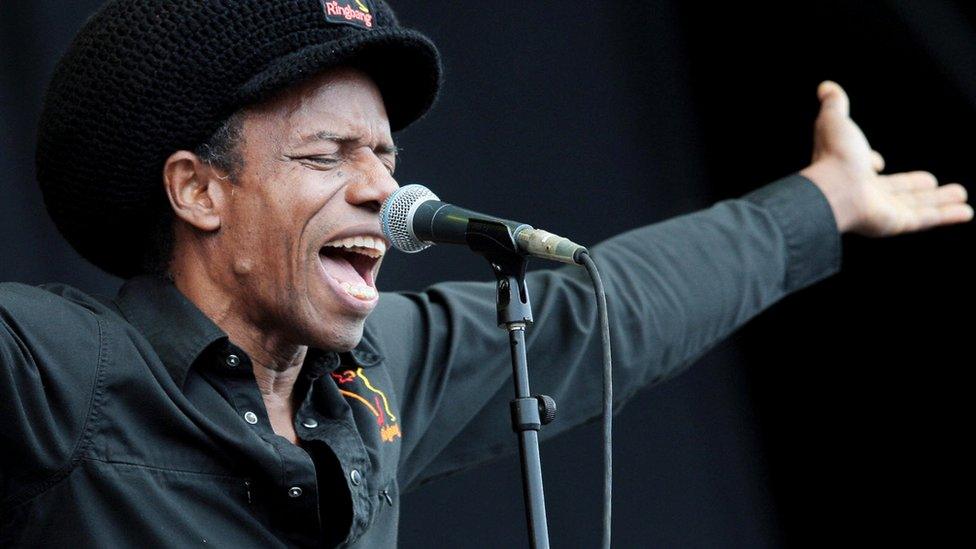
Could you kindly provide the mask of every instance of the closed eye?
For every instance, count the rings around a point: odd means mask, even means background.
[[[289,157],[290,160],[295,160],[314,168],[330,168],[340,164],[340,159],[335,157],[325,156],[313,156]]]

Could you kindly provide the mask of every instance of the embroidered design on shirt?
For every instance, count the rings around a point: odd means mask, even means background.
[[[369,30],[374,28],[374,20],[373,11],[368,0],[319,0],[325,13],[326,20],[332,23],[345,24]]]
[[[377,424],[380,429],[381,439],[385,442],[391,442],[398,438],[402,438],[401,430],[396,417],[390,409],[388,399],[383,391],[373,386],[369,379],[363,372],[363,367],[355,370],[349,369],[338,372],[329,373],[339,386],[340,393],[366,406],[377,419]],[[351,387],[358,387],[357,380],[362,380],[362,384],[370,394],[365,395],[342,388],[343,385],[352,384]]]

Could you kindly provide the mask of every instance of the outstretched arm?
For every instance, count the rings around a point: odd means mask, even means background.
[[[836,84],[825,83],[819,90],[823,105],[817,122],[814,161],[808,169],[734,200],[723,201],[709,209],[625,233],[591,248],[606,281],[615,359],[615,409],[640,389],[680,372],[731,332],[786,295],[836,272],[840,265],[840,231],[881,236],[969,220],[973,214],[959,185],[936,186],[932,177],[921,173],[880,176],[881,160],[848,116],[846,96]],[[385,295],[367,325],[367,334],[377,342],[400,398],[402,437],[400,480],[406,490],[431,478],[463,468],[516,448],[508,423],[508,402],[512,397],[511,373],[504,332],[494,327],[494,284],[485,283],[443,283],[418,294]],[[599,416],[601,406],[600,338],[590,283],[580,268],[566,268],[532,273],[527,280],[537,322],[526,332],[532,390],[553,396],[560,407],[559,418],[541,432],[547,437]]]
[[[603,276],[607,294],[614,359],[614,408],[618,410],[635,392],[677,374],[745,322],[786,295],[836,272],[840,264],[840,237],[825,196],[805,177],[795,175],[764,187],[740,199],[723,201],[708,209],[624,233],[590,248]],[[367,335],[374,335],[399,394],[402,437],[400,480],[404,489],[516,449],[509,423],[508,401],[514,396],[506,336],[495,324],[494,283],[449,282],[435,285],[421,293],[385,295],[367,323]],[[559,408],[558,419],[540,432],[544,439],[599,416],[602,403],[601,343],[592,288],[584,270],[570,266],[530,273],[526,278],[536,322],[525,333],[532,391],[553,396]]]

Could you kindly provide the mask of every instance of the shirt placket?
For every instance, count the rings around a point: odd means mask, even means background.
[[[365,445],[357,428],[349,405],[329,378],[323,374],[336,368],[339,364],[339,357],[334,353],[329,353],[321,357],[308,382],[308,389],[296,416],[295,426],[300,438],[307,441],[318,441],[327,445],[335,455],[342,470],[351,498],[353,508],[351,529],[344,543],[354,543],[368,528],[373,511],[373,501],[370,495],[371,465]]]
[[[216,381],[223,385],[225,396],[238,413],[238,417],[254,431],[277,459],[270,460],[263,476],[269,486],[254,485],[253,503],[265,506],[283,534],[299,545],[318,545],[322,537],[318,488],[315,463],[308,452],[274,433],[264,402],[254,377],[252,362],[243,350],[229,343],[217,355]]]

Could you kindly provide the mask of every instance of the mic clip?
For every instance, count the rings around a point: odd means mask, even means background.
[[[510,226],[500,221],[484,219],[471,219],[468,223],[465,235],[466,242],[470,249],[487,259],[497,280],[497,300],[498,326],[506,326],[515,323],[529,324],[533,321],[528,292],[525,282],[525,275],[527,264],[527,258],[520,250]]]

